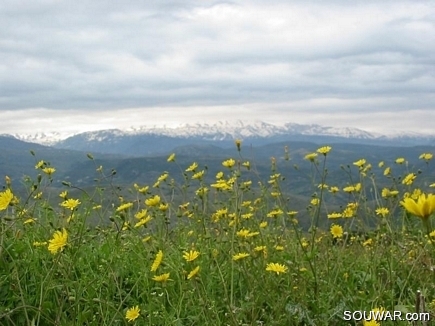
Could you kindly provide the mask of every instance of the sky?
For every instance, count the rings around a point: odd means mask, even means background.
[[[289,122],[340,127],[353,127],[380,133],[409,131],[435,135],[435,1],[310,0],[188,1],[171,0],[122,1],[1,0],[0,8],[0,133],[29,133],[56,131],[73,133],[91,130],[145,126],[175,127],[187,123],[243,120],[248,123],[259,120],[279,125]]]

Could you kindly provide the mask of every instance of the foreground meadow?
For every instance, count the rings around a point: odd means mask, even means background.
[[[6,175],[4,188],[0,195],[0,325],[409,325],[430,325],[429,321],[349,320],[345,312],[374,311],[413,313],[428,313],[431,319],[435,318],[435,233],[431,225],[431,216],[435,210],[434,180],[416,183],[425,177],[425,171],[410,171],[406,158],[399,157],[393,162],[368,162],[364,158],[348,164],[342,171],[348,178],[347,184],[330,184],[328,177],[328,159],[335,152],[327,145],[306,154],[304,163],[311,166],[312,195],[306,203],[304,211],[295,211],[292,200],[281,190],[286,171],[278,170],[275,158],[270,159],[270,177],[263,181],[256,172],[255,162],[244,160],[241,141],[235,142],[237,156],[223,160],[220,173],[209,177],[207,168],[196,162],[182,167],[173,154],[166,161],[179,166],[182,183],[165,171],[150,184],[134,184],[124,190],[113,182],[114,171],[108,172],[104,166],[95,165],[95,188],[82,190],[70,182],[64,182],[62,190],[52,187],[56,169],[34,153],[36,176],[23,178],[27,193],[18,196]],[[423,152],[419,158],[430,171],[433,154]],[[289,151],[284,149],[284,160],[291,160]],[[339,195],[345,202],[337,201]]]

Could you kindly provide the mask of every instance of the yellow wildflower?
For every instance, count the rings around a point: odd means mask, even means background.
[[[409,173],[402,181],[402,184],[407,185],[411,185],[415,179],[416,177],[417,176],[413,173]]]
[[[319,147],[321,148],[317,149],[317,153],[319,153],[325,155],[325,156],[330,152],[331,148],[330,146],[322,146],[324,147]]]
[[[306,155],[305,155],[304,159],[307,160],[312,161],[310,162],[314,162],[314,161],[317,157],[318,154],[316,153],[311,153]]]
[[[330,219],[342,218],[340,217],[342,217],[342,213],[338,213],[334,212],[336,213],[331,213],[326,216]]]
[[[151,267],[151,271],[154,272],[157,270],[161,263],[163,259],[163,254],[162,250],[159,250]]]
[[[344,188],[343,187],[343,191],[349,193],[351,193],[355,191],[355,187],[353,186],[348,186]]]
[[[264,246],[256,246],[254,249],[254,251],[258,251],[257,252],[261,251],[265,251],[267,250],[266,246],[262,245]]]
[[[160,182],[158,183],[165,181],[169,175],[166,171],[165,173],[164,173],[158,177],[157,182]]]
[[[390,190],[387,188],[383,188],[381,193],[383,198],[393,197],[397,195],[398,195],[399,192],[396,190]]]
[[[140,311],[139,306],[135,306],[135,307],[130,308],[127,310],[125,318],[126,318],[128,322],[130,322],[136,320],[140,315]]]
[[[313,198],[312,200],[311,198],[310,204],[314,206],[315,206],[319,205],[320,201],[320,199],[318,198]]]
[[[198,273],[200,269],[200,267],[198,266],[196,267],[188,274],[187,279],[189,280],[196,276]]]
[[[266,266],[266,271],[274,272],[278,275],[281,273],[286,273],[288,269],[285,265],[277,263],[268,263]]]
[[[278,208],[279,209],[275,209],[271,211],[267,214],[267,217],[276,218],[278,216],[282,215],[283,213],[283,211],[282,210]]]
[[[50,176],[51,175],[56,171],[56,169],[51,167],[45,167],[47,168],[43,168],[42,171],[48,175]]]
[[[145,194],[148,192],[149,186],[140,187],[136,184],[134,184],[135,189],[140,193]]]
[[[365,247],[368,246],[369,246],[373,244],[373,240],[371,239],[372,238],[368,239],[361,244]]]
[[[139,219],[139,220],[144,218],[147,214],[147,210],[146,209],[142,209],[142,210],[138,212],[134,215],[135,217],[135,218]]]
[[[116,212],[118,212],[126,210],[133,206],[133,203],[129,202],[130,203],[126,203],[119,206],[116,210]]]
[[[152,220],[151,216],[146,216],[148,217],[143,218],[138,222],[136,223],[134,227],[137,228],[148,223],[148,222]]]
[[[391,169],[392,168],[388,167],[384,170],[384,173],[383,171],[384,176],[390,175],[391,173]]]
[[[0,193],[0,211],[5,210],[7,209],[12,200],[13,200],[14,196],[10,189],[6,189],[5,191]]]
[[[403,164],[405,162],[405,158],[401,157],[402,158],[397,158],[395,161],[396,164]]]
[[[171,273],[165,273],[163,274],[154,276],[152,279],[157,282],[165,282],[169,280],[170,274]]]
[[[167,162],[174,162],[175,160],[175,153],[174,153],[170,154],[171,155],[167,158]]]
[[[376,320],[363,320],[363,326],[380,326],[380,322],[379,324]]]
[[[233,255],[232,259],[235,261],[245,258],[251,255],[247,254],[249,253],[243,252],[241,253],[240,253]]]
[[[35,222],[37,220],[33,218],[28,218],[30,219],[26,219],[23,223],[25,225],[26,224],[30,224]]]
[[[354,165],[358,167],[361,168],[365,165],[366,161],[365,159],[361,159],[355,162],[353,162],[353,166]]]
[[[187,172],[191,172],[195,171],[198,166],[199,165],[195,162],[191,164],[185,171]]]
[[[66,200],[68,193],[67,191],[64,191],[60,193],[59,196],[60,197],[65,200]]]
[[[159,206],[159,210],[161,211],[165,211],[169,208],[169,204],[168,203],[164,204],[162,202]]]
[[[35,169],[39,169],[43,167],[45,164],[46,163],[42,160],[40,161],[35,165]]]
[[[422,159],[428,161],[432,159],[433,158],[433,154],[429,153],[424,153],[420,155],[419,158],[420,159]]]
[[[77,199],[67,199],[61,203],[61,206],[71,210],[71,211],[75,209],[77,206],[81,204],[81,202]]]
[[[203,169],[202,171],[195,173],[192,177],[192,179],[196,179],[201,180],[205,172]]]
[[[339,190],[340,189],[336,186],[333,186],[329,188],[329,192],[330,192],[334,194],[338,192]]]
[[[183,257],[187,262],[191,262],[198,258],[200,254],[198,251],[194,250],[190,250],[189,252],[184,252]]]
[[[381,207],[375,210],[376,214],[382,216],[382,217],[386,217],[389,213],[389,209],[385,207]]]
[[[56,254],[58,251],[62,251],[65,246],[66,246],[68,237],[68,234],[65,228],[63,228],[62,231],[55,231],[51,240],[49,240],[48,249],[52,254]]]
[[[330,231],[333,237],[336,238],[341,238],[343,235],[343,230],[341,226],[339,225],[333,224],[330,229]]]
[[[235,160],[233,159],[230,159],[223,161],[222,164],[224,167],[231,168],[235,165]]]
[[[159,195],[156,195],[150,198],[145,200],[145,204],[148,206],[157,206],[161,203],[160,202],[161,199]]]
[[[426,219],[435,212],[435,194],[423,194],[419,196],[417,201],[411,198],[404,198],[401,202],[402,206],[410,213],[423,219]]]

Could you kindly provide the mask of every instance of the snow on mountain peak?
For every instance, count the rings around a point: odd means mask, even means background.
[[[407,137],[411,138],[428,137],[432,136],[403,132],[388,136],[370,132],[355,128],[347,127],[342,128],[338,127],[324,126],[316,124],[305,125],[291,122],[277,125],[261,121],[246,122],[241,120],[229,121],[226,120],[213,123],[189,123],[181,124],[175,127],[159,126],[135,126],[124,130],[116,129],[110,129],[74,134],[79,135],[88,141],[103,141],[110,138],[117,137],[141,135],[152,135],[182,138],[199,137],[205,140],[212,140],[219,141],[235,139],[258,138],[265,138],[284,135],[327,136],[369,140],[381,138],[387,139]],[[52,145],[73,135],[59,132],[41,132],[36,134],[12,135],[16,138],[29,142],[39,143],[45,145]]]

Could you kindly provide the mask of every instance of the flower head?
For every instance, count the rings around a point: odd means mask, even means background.
[[[244,252],[240,253],[239,253],[235,255],[233,255],[233,260],[236,261],[247,257],[250,256],[248,253]]]
[[[170,154],[171,155],[167,158],[167,162],[174,162],[175,160],[175,153],[174,153]]]
[[[121,204],[116,210],[116,212],[118,212],[126,210],[133,206],[133,203],[129,202],[130,203]]]
[[[317,157],[318,154],[316,153],[312,153],[305,155],[304,159],[308,160],[312,162],[314,162],[314,161]]]
[[[341,238],[343,235],[343,228],[339,225],[333,224],[330,229],[330,231],[333,237],[336,238]]]
[[[185,171],[187,172],[191,172],[195,171],[198,166],[199,165],[195,162],[191,164]]]
[[[46,163],[42,160],[40,161],[35,165],[35,169],[39,169],[43,167]]]
[[[435,212],[435,194],[421,194],[416,201],[411,197],[405,198],[401,202],[402,206],[410,213],[423,219],[426,219]]]
[[[389,209],[385,207],[381,207],[375,210],[376,214],[376,215],[380,216],[385,217],[389,214]]]
[[[68,193],[67,191],[64,191],[60,193],[59,196],[60,197],[65,200],[67,199]]]
[[[277,263],[268,263],[266,266],[266,271],[274,272],[278,275],[281,273],[286,273],[288,269],[285,265]]]
[[[360,168],[364,166],[366,164],[366,160],[365,159],[361,159],[355,162],[353,162],[353,166],[354,165]]]
[[[235,160],[233,159],[229,159],[227,160],[222,162],[222,164],[224,167],[231,168],[235,165]]]
[[[340,218],[344,215],[341,213],[333,212],[335,213],[331,213],[327,215],[328,219],[335,219]]]
[[[128,322],[134,321],[136,319],[140,316],[140,311],[139,306],[135,306],[135,307],[130,308],[127,310],[125,318],[126,318]]]
[[[433,154],[429,153],[424,153],[420,155],[419,158],[420,159],[428,161],[432,159],[433,158]]]
[[[58,251],[62,251],[65,246],[66,246],[68,237],[68,234],[65,228],[63,228],[62,231],[55,231],[51,240],[49,240],[48,249],[52,254],[56,254]]]
[[[77,199],[68,199],[61,203],[61,206],[70,209],[71,211],[73,210],[79,205],[82,203]]]
[[[196,276],[198,273],[200,269],[200,267],[198,266],[195,268],[188,274],[187,279],[189,280]]]
[[[399,159],[398,157],[395,161],[396,164],[403,164],[405,162],[405,158],[401,157]]]
[[[330,146],[322,146],[324,147],[319,147],[321,148],[317,149],[317,153],[319,153],[325,155],[325,156],[330,152],[331,148]]]
[[[157,206],[161,203],[160,202],[161,199],[159,195],[155,195],[155,196],[145,200],[145,204],[148,206]]]
[[[194,250],[190,250],[189,252],[184,252],[183,257],[187,262],[191,262],[195,260],[195,259],[199,257],[200,253],[198,251]]]
[[[9,205],[13,199],[14,197],[14,196],[10,189],[8,189],[3,192],[0,193],[0,211],[2,210],[6,210]]]
[[[157,282],[166,282],[168,279],[169,281],[170,273],[165,273],[163,274],[154,276],[152,279]]]
[[[47,168],[43,168],[42,171],[48,175],[50,176],[51,175],[56,171],[56,169],[51,167],[45,167]]]
[[[162,250],[159,250],[159,251],[156,255],[155,259],[151,267],[151,271],[154,272],[157,270],[161,263],[163,259],[163,254]]]
[[[416,177],[415,173],[410,173],[402,180],[402,184],[407,185],[411,185],[415,179]]]

